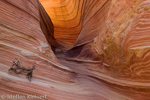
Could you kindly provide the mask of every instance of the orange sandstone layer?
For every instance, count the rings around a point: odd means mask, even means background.
[[[83,7],[82,8],[83,4],[83,0],[38,0],[40,1],[51,18],[54,25],[54,34],[55,38],[61,41],[69,43],[73,43],[74,44],[77,38],[81,28],[82,20],[81,14]]]
[[[80,42],[91,41],[91,39],[99,34],[100,31],[104,31],[105,27],[105,22],[107,15],[109,7],[108,7],[111,2],[110,0],[63,0],[65,1],[59,0],[40,0],[40,1],[51,18],[54,25],[54,34],[55,38],[61,41],[69,43],[77,44],[76,41],[78,38],[78,43]],[[80,38],[80,37],[84,37],[85,38]],[[94,27],[97,26],[99,27]],[[90,35],[91,34],[93,35]]]

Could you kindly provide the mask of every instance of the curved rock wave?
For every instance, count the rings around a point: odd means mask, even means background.
[[[0,0],[0,74],[0,93],[1,97],[4,95],[20,95],[25,96],[29,95],[46,96],[45,99],[52,100],[127,100],[146,100],[150,99],[149,94],[150,94],[149,67],[149,33],[150,29],[149,25],[150,15],[150,4],[149,0],[127,0],[123,1],[119,0],[63,0],[65,1],[57,0],[52,0],[51,2],[47,0],[40,0],[46,9],[44,9],[38,0]],[[27,68],[36,65],[35,69],[33,71],[33,75],[30,82],[25,74],[17,74],[11,71],[8,71],[12,64],[12,60],[15,60],[17,58],[22,62],[22,66]],[[66,44],[61,42],[62,41],[71,43],[75,43],[72,49],[64,53],[64,51],[58,51],[58,48],[66,51]],[[55,54],[52,52],[55,51]]]

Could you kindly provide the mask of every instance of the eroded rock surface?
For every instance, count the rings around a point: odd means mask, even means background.
[[[74,84],[76,83],[72,81],[72,77],[73,73],[70,69],[60,64],[51,49],[51,47],[46,39],[47,34],[44,35],[43,28],[41,28],[40,23],[45,23],[44,20],[49,20],[48,22],[50,22],[50,20],[45,17],[44,15],[43,19],[39,16],[43,16],[42,14],[46,13],[45,11],[41,9],[41,6],[38,0],[0,0],[0,56],[0,95],[22,95],[24,96],[29,94],[36,95],[47,95],[47,100],[56,99],[60,100],[60,98],[65,99],[63,100],[70,98],[74,95],[74,91],[76,91],[76,89],[82,89],[78,86]],[[12,60],[16,60],[14,59],[17,58],[22,62],[22,66],[28,68],[28,67],[32,68],[33,65],[37,65],[34,71],[33,70],[33,74],[31,82],[30,82],[26,76],[27,75],[20,74],[16,74],[13,72],[8,72],[8,70],[11,66],[13,64]],[[42,27],[50,27],[49,31],[53,31],[53,27],[51,23],[47,23],[49,24]],[[50,35],[54,33],[49,33],[50,37],[48,38],[54,38]],[[70,94],[70,97],[65,96],[65,94]],[[74,90],[72,90],[71,86],[75,86]],[[77,97],[78,93],[75,93]],[[49,41],[51,42],[55,42],[56,41]]]
[[[59,0],[38,0],[40,1],[51,18],[54,25],[55,34],[54,35],[56,38],[57,39],[61,41],[69,43],[73,43],[74,44],[76,40],[81,29],[82,19],[81,14],[82,10],[83,0],[63,0],[65,1]]]
[[[35,95],[46,95],[48,100],[150,100],[150,72],[149,60],[150,56],[149,53],[150,33],[150,0],[63,0],[65,1],[57,0],[40,0],[46,9],[46,12],[38,0],[0,0],[0,74],[0,95],[17,95],[15,94],[26,95],[30,94]],[[36,65],[35,69],[34,69],[31,83],[25,75],[21,74],[16,74],[8,71],[12,64],[12,60],[15,60],[17,57],[22,63],[23,67],[30,68],[34,65]],[[74,47],[65,53],[61,52],[54,54],[52,51],[51,47],[60,48],[64,48],[62,43],[58,40],[71,43],[74,43]],[[49,18],[48,14],[50,15],[51,19]]]
[[[82,30],[87,27],[83,27],[75,44],[73,49],[68,52],[67,56],[71,56],[70,60],[77,61],[84,63],[88,66],[89,70],[92,70],[93,76],[100,77],[98,78],[113,84],[120,86],[120,90],[125,92],[122,94],[124,94],[131,98],[138,100],[143,99],[150,99],[149,95],[150,93],[149,86],[150,88],[150,75],[149,70],[150,72],[149,57],[150,57],[149,52],[149,48],[150,38],[149,34],[150,28],[149,29],[150,23],[149,24],[150,16],[150,5],[149,7],[150,1],[148,0],[132,0],[130,1],[112,0],[110,4],[106,8],[109,9],[107,13],[106,17],[103,15],[104,19],[102,31],[96,32],[94,37],[92,37],[94,33],[89,33],[90,31],[82,33]],[[95,24],[95,29],[100,29],[99,26]],[[88,38],[91,38],[87,40],[87,34],[89,34]],[[88,63],[98,63],[96,64],[86,64]],[[105,9],[106,3],[103,7]],[[86,41],[90,39],[92,41]],[[98,22],[100,21],[95,18]],[[98,13],[96,11],[95,15]],[[84,24],[84,19],[83,22]]]

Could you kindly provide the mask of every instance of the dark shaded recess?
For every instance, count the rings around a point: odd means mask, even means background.
[[[90,46],[90,42],[89,44],[85,44],[77,47],[75,47],[69,50],[65,53],[65,55],[69,60],[69,58],[73,59],[74,58],[88,60],[96,61],[100,61],[101,60],[100,56],[96,53],[92,53],[95,52],[91,45]]]
[[[70,57],[77,57],[81,52],[83,48],[83,45],[80,45],[82,46],[75,47],[70,50],[68,50],[65,54],[65,56]]]

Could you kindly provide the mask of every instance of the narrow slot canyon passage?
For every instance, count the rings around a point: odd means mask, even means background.
[[[80,5],[83,5],[83,1],[75,0],[50,0],[52,1],[48,0],[40,0],[40,1],[44,7],[47,13],[50,17],[54,26],[54,36],[57,40],[67,43],[72,44],[74,45],[81,30],[82,19],[81,18],[82,14],[81,16],[82,6]]]
[[[0,100],[8,100],[12,99],[19,100],[36,100],[40,99],[45,100],[150,100],[150,44],[150,0],[0,0]]]

